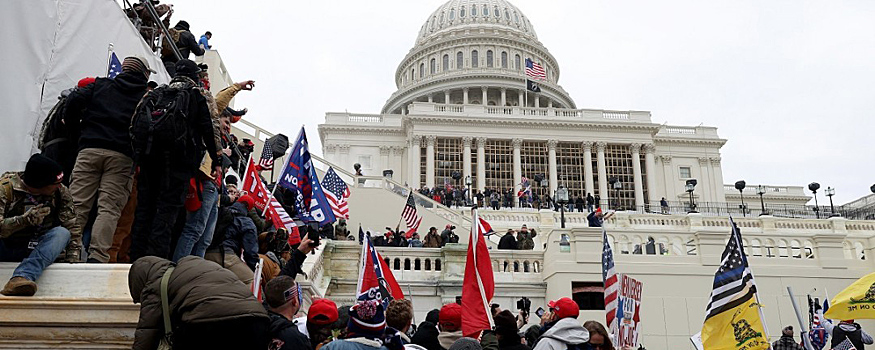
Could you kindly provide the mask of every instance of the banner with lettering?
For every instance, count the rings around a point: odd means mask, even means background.
[[[640,314],[642,286],[641,282],[624,274],[620,274],[620,292],[618,298],[617,316],[619,332],[619,337],[616,348],[630,347],[637,348],[639,341],[639,335],[641,330],[640,323]]]

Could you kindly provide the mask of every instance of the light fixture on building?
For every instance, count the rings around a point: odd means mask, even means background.
[[[693,193],[697,184],[697,180],[695,179],[688,179],[685,184],[685,188],[688,193],[690,198],[690,202],[689,209],[688,213],[697,213],[696,209],[696,205],[694,201],[694,197]]]
[[[815,182],[811,182],[813,183],[808,184],[808,189],[813,193],[815,202],[815,205],[813,209],[815,212],[818,219],[820,218],[819,212],[819,208],[817,198],[817,191],[820,187],[819,183]]]
[[[764,206],[764,195],[766,191],[765,186],[761,185],[757,185],[757,193],[760,197],[761,203],[761,216],[763,215],[767,215],[769,214],[766,210]]]
[[[835,213],[835,211],[832,197],[835,195],[835,189],[831,187],[827,187],[825,191],[826,196],[828,196],[830,201],[830,208],[831,210],[830,217],[839,216],[839,215]]]
[[[743,216],[746,216],[746,205],[744,202],[743,191],[746,186],[746,182],[743,180],[739,180],[734,184],[735,188],[739,191],[741,198],[741,202],[740,209],[742,210]]]
[[[569,196],[568,189],[564,185],[560,184],[556,191],[555,197],[556,201],[560,204],[560,212],[561,228],[565,228],[565,219],[564,215],[565,207],[569,200]]]
[[[619,205],[620,207],[620,190],[621,190],[623,186],[621,181],[620,181],[618,177],[612,177],[609,179],[609,183],[614,190],[616,191],[615,200],[614,206],[615,210],[620,210]]]
[[[571,249],[570,241],[569,240],[569,236],[566,234],[561,234],[560,238],[559,247],[559,251],[562,253],[570,253]]]

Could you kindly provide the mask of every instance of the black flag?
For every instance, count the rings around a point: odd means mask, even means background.
[[[527,79],[527,88],[529,91],[536,92],[541,92],[541,89],[537,83],[533,81]]]

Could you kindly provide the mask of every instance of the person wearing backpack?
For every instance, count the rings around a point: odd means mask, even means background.
[[[177,74],[168,85],[161,86],[149,92],[138,105],[130,127],[131,140],[134,151],[134,158],[139,170],[137,181],[138,187],[138,204],[132,229],[132,242],[130,256],[133,262],[140,257],[152,255],[170,259],[171,247],[171,231],[185,199],[187,185],[204,159],[205,149],[214,178],[220,179],[222,171],[218,147],[216,143],[210,108],[196,81],[200,69],[194,61],[182,60],[175,65]]]
[[[176,65],[180,60],[187,60],[192,52],[197,56],[203,56],[205,51],[200,46],[194,36],[190,31],[190,24],[186,21],[181,19],[174,27],[169,29],[171,42],[168,38],[164,38],[162,44],[162,60],[168,73],[172,76],[177,76]],[[170,45],[172,41],[181,53],[178,61]],[[194,78],[195,82],[200,79]]]
[[[590,335],[589,331],[580,324],[577,320],[579,313],[579,308],[576,302],[569,298],[565,297],[548,303],[549,313],[545,315],[544,319],[546,322],[545,328],[549,328],[542,335],[540,339],[535,346],[533,350],[564,350],[569,349],[573,350],[582,349],[586,349],[585,344],[589,341]]]
[[[78,151],[69,189],[75,205],[77,220],[84,224],[87,220],[96,201],[97,216],[92,227],[90,245],[88,249],[88,262],[105,263],[109,261],[108,251],[122,210],[130,196],[133,178],[133,155],[129,130],[131,120],[138,103],[147,92],[147,85],[150,75],[155,72],[143,57],[130,56],[123,60],[120,74],[113,78],[97,78],[92,84],[71,93],[66,102],[65,125],[71,130],[79,132]],[[81,237],[74,237],[75,241],[81,241]]]
[[[69,95],[78,89],[84,88],[95,81],[95,77],[86,77],[78,81],[77,86],[66,90],[62,91],[58,97],[58,101],[53,107],[43,122],[38,143],[38,147],[43,155],[61,164],[64,170],[64,177],[63,184],[69,187],[71,175],[76,161],[79,135],[78,131],[70,130],[66,125],[64,121],[64,116]]]

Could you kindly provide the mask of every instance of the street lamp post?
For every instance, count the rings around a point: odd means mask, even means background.
[[[614,209],[616,210],[620,210],[620,191],[622,188],[622,183],[619,179],[618,177],[612,177],[609,179],[609,183],[616,192],[616,194],[614,200]]]
[[[739,191],[741,198],[741,209],[744,217],[745,216],[746,218],[746,204],[744,203],[743,192],[743,191],[746,186],[746,182],[744,180],[740,180],[735,183],[735,188]]]
[[[839,216],[835,213],[835,211],[832,197],[835,195],[835,189],[831,187],[828,187],[825,191],[825,195],[829,197],[830,205],[831,212],[829,217]]]
[[[757,193],[760,197],[761,203],[761,216],[764,215],[768,215],[764,206],[764,195],[766,191],[765,186],[761,185],[757,185]]]
[[[466,202],[470,204],[472,201],[471,191],[472,179],[470,175],[465,176],[466,194]]]
[[[565,207],[569,200],[568,190],[564,186],[560,184],[556,191],[555,198],[556,196],[556,200],[560,205],[560,212],[561,228],[565,228],[565,219],[564,215]]]
[[[694,201],[694,198],[693,194],[695,187],[697,184],[697,180],[695,179],[688,179],[685,186],[686,190],[689,194],[690,200],[690,209],[687,213],[697,213],[696,209],[696,205]]]
[[[819,208],[817,198],[817,191],[820,187],[819,183],[815,182],[813,182],[808,185],[808,189],[812,192],[814,196],[815,204],[814,210],[816,214],[816,218],[820,218],[819,212]]]

